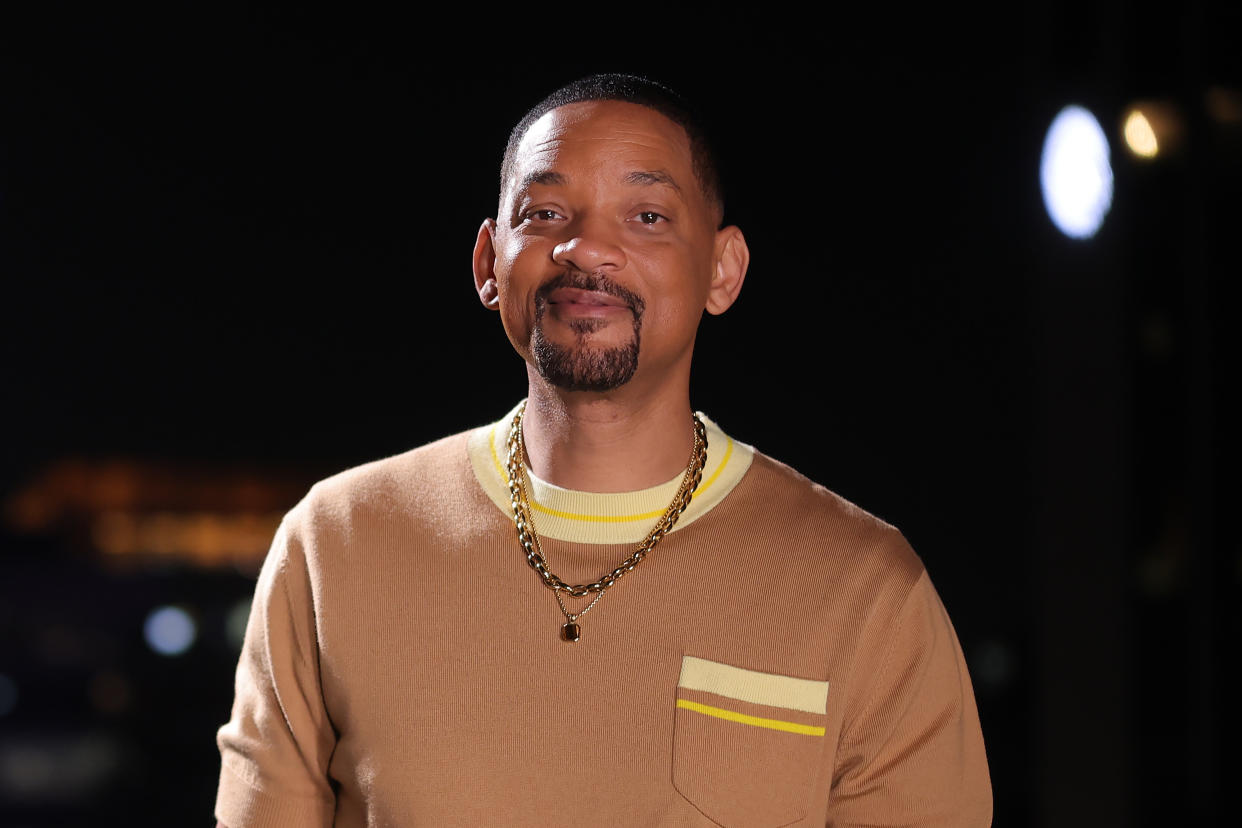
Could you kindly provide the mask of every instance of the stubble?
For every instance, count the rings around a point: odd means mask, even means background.
[[[537,373],[552,385],[568,391],[606,392],[622,386],[632,378],[637,368],[644,302],[640,297],[603,275],[570,270],[542,286],[535,296],[535,321],[532,339],[532,353]],[[567,346],[551,341],[544,335],[542,323],[547,310],[547,294],[562,286],[602,292],[626,300],[633,318],[631,339],[623,345],[603,347],[592,344],[590,337],[608,323],[601,319],[582,319],[573,321],[569,326],[575,337],[574,345]]]

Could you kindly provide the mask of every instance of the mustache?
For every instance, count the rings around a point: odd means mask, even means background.
[[[601,273],[588,272],[571,268],[554,277],[540,287],[536,293],[536,301],[541,305],[546,305],[548,296],[552,291],[562,288],[570,288],[600,292],[618,298],[627,303],[636,318],[641,316],[645,308],[645,302],[642,297]]]

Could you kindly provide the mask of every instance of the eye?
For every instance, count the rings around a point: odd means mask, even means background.
[[[540,222],[553,221],[564,217],[560,214],[553,210],[544,208],[530,211],[524,215],[525,220]]]
[[[635,217],[640,223],[647,225],[653,225],[662,222],[667,222],[668,220],[664,215],[651,211],[644,211],[637,214]]]

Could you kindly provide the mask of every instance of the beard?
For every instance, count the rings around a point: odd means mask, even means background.
[[[605,392],[620,387],[632,378],[637,368],[642,317],[645,304],[642,298],[603,275],[570,270],[542,286],[535,296],[535,321],[532,339],[532,353],[536,370],[550,384],[567,391]],[[551,341],[544,335],[542,322],[547,310],[547,293],[563,287],[603,292],[627,301],[633,317],[632,338],[624,344],[605,347],[592,345],[589,341],[592,334],[607,324],[603,319],[576,319],[569,327],[575,335],[574,345],[567,346]]]

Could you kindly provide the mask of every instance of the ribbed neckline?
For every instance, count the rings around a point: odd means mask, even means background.
[[[526,468],[536,527],[541,536],[575,542],[600,544],[637,543],[645,537],[675,495],[681,483],[681,475],[655,487],[624,493],[593,493],[566,489],[540,479]],[[707,431],[708,454],[701,483],[695,491],[690,505],[678,520],[674,532],[688,526],[722,500],[742,478],[753,458],[753,447],[731,439],[710,418],[699,412]],[[491,500],[512,520],[512,511],[503,468],[509,427],[517,410],[516,406],[494,424],[477,428],[468,438],[468,450],[475,476]]]

